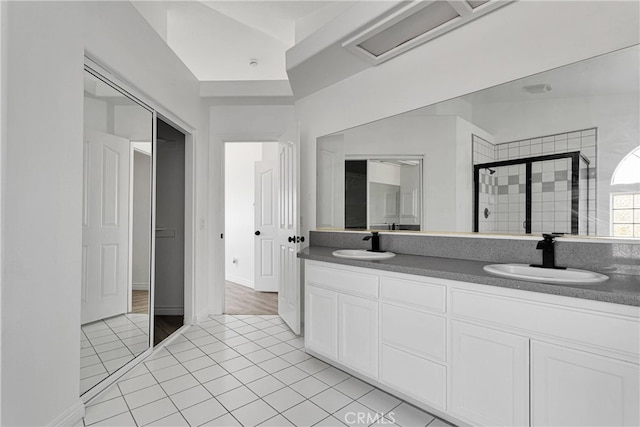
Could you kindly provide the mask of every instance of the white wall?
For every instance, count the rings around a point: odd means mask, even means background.
[[[640,39],[638,31],[639,7],[638,2],[594,1],[576,1],[556,2],[518,1],[467,25],[457,29],[376,67],[371,68],[297,101],[296,114],[302,124],[301,185],[302,215],[305,230],[315,228],[315,171],[316,137],[328,134],[452,98],[481,89],[637,43]]]
[[[255,162],[263,160],[263,143],[225,143],[225,270],[226,280],[249,287],[254,289],[254,233],[255,229],[254,210],[255,191],[254,176]]]
[[[198,96],[198,82],[128,2],[3,2],[2,51],[4,65],[2,93],[6,108],[2,158],[2,258],[2,421],[2,425],[46,425],[81,407],[79,403],[80,277],[83,102],[83,55],[86,50],[124,79],[199,131],[197,141],[208,141]],[[195,246],[201,248],[196,261],[196,301],[207,302],[206,258],[206,222],[202,230],[198,227]],[[199,188],[196,204],[196,220],[206,221],[206,184]],[[196,175],[198,183],[207,183],[206,163],[200,163]]]

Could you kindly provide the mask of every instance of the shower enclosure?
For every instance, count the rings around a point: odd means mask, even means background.
[[[589,235],[589,171],[590,161],[578,151],[478,164],[474,165],[474,218],[473,231],[478,232],[485,232],[525,234],[548,232]]]

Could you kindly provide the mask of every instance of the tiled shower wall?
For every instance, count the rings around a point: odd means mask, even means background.
[[[588,174],[585,161],[580,162],[580,172],[579,235],[595,235],[595,225],[596,194],[595,185],[596,157],[597,148],[596,128],[498,144],[493,144],[473,134],[473,152],[474,164],[486,163],[577,151],[581,152],[590,162]],[[484,168],[480,173],[480,211],[479,232],[523,233],[525,217],[525,164],[493,168],[496,172],[492,174]],[[532,233],[551,232],[571,233],[571,168],[569,159],[562,159],[532,164]],[[489,215],[485,219],[485,207]]]

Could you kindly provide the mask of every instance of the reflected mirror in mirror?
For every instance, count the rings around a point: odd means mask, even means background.
[[[85,69],[84,94],[83,205],[81,315],[81,356],[80,393],[83,394],[149,348],[149,304],[150,286],[152,155],[153,113],[89,71]]]
[[[421,206],[421,230],[433,232],[470,232],[516,234],[555,232],[578,235],[640,238],[640,47],[627,48],[506,83],[436,104],[318,138],[317,143],[317,228],[351,228],[344,222],[350,197],[346,192],[343,166],[354,153],[360,160],[382,158],[400,153],[423,159],[420,194]],[[368,192],[367,205],[381,204],[388,193],[375,194]],[[372,228],[376,223],[360,221],[353,228]]]

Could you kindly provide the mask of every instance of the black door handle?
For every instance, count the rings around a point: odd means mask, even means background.
[[[296,239],[296,241],[297,243],[302,242],[306,241],[305,240],[304,236],[298,236]]]
[[[255,233],[253,233],[257,236],[260,236],[261,232],[259,231],[255,231]]]
[[[290,242],[290,243],[295,241],[295,237],[293,236],[289,236],[288,238],[288,242]]]

